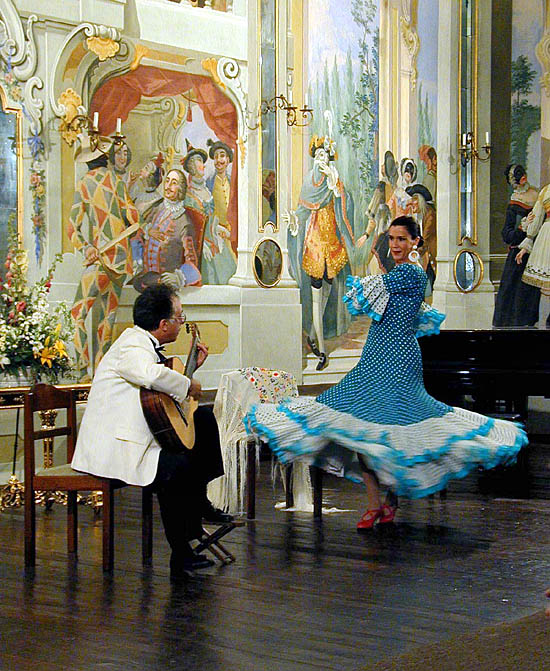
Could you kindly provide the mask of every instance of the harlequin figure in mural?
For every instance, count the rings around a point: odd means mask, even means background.
[[[420,262],[428,277],[427,291],[426,296],[431,295],[436,276],[437,238],[436,211],[432,199],[432,195],[428,189],[422,184],[416,184],[406,188],[407,194],[412,198],[410,210],[411,208],[412,215],[419,225],[424,242],[421,252]]]
[[[434,203],[436,202],[437,186],[437,153],[433,146],[426,145],[422,145],[418,151],[420,159],[425,163],[427,172],[422,181],[423,184],[431,194]]]
[[[230,236],[231,232],[227,216],[230,193],[231,175],[230,168],[233,158],[233,152],[224,142],[208,140],[209,156],[214,162],[215,173],[206,180],[206,184],[213,197],[214,205],[214,211],[209,220],[209,224],[205,232],[205,245],[209,246],[213,257],[208,261],[203,257],[203,263],[201,267],[204,284],[226,284],[236,270],[236,256],[231,245]]]
[[[98,350],[94,360],[95,367],[109,348],[119,300],[123,285],[132,273],[132,257],[127,229],[133,225],[139,226],[140,216],[132,202],[125,184],[107,164],[106,152],[110,141],[106,137],[103,147],[91,150],[88,136],[83,136],[74,161],[87,163],[89,170],[77,185],[68,225],[68,237],[76,249],[84,251],[85,267],[71,311],[75,324],[74,342],[76,353],[78,374],[81,379],[86,379],[91,361],[85,321],[93,306],[96,310]],[[85,235],[82,230],[91,230],[91,238]]]
[[[306,331],[312,326],[307,342],[318,359],[317,370],[323,370],[328,364],[325,346],[325,336],[331,337],[345,331],[349,323],[342,308],[342,299],[345,292],[345,276],[349,269],[348,251],[355,243],[351,225],[353,218],[353,204],[341,181],[335,164],[336,154],[335,143],[328,138],[313,136],[309,148],[313,161],[313,168],[306,174],[300,194],[298,206],[293,217],[287,213],[283,219],[289,223],[288,246],[292,272],[300,287],[303,310],[303,324]]]
[[[193,223],[187,215],[185,202],[187,187],[184,172],[172,168],[167,174],[164,181],[164,197],[144,213],[147,224],[144,229],[143,274],[134,278],[133,285],[139,291],[146,287],[161,281],[177,289],[189,286],[197,286],[201,284],[201,276],[199,268],[197,245]]]
[[[195,148],[186,139],[187,153],[181,161],[184,171],[188,172],[187,193],[185,199],[185,205],[188,217],[192,221],[195,231],[196,248],[198,256],[198,266],[202,271],[202,265],[213,256],[211,244],[205,249],[204,237],[209,221],[214,212],[214,199],[205,182],[205,166],[207,159],[207,152],[201,148]]]
[[[403,158],[400,163],[400,175],[395,189],[388,202],[393,217],[402,216],[406,216],[411,214],[411,196],[406,192],[406,188],[413,185],[416,181],[417,173],[417,168],[416,164],[412,158]]]
[[[532,286],[521,281],[528,259],[523,253],[519,264],[515,263],[520,251],[520,244],[524,241],[526,234],[522,227],[522,223],[527,228],[526,218],[533,208],[537,199],[538,193],[527,181],[527,175],[523,166],[516,164],[511,164],[506,169],[504,173],[508,183],[513,189],[506,211],[505,220],[502,230],[502,238],[509,248],[496,299],[493,320],[493,327],[534,326],[538,320],[539,312],[540,292],[539,288]]]

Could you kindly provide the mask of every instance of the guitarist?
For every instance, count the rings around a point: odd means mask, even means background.
[[[147,424],[140,404],[140,386],[167,393],[180,403],[189,395],[198,399],[201,391],[200,383],[160,364],[164,359],[162,345],[175,341],[185,320],[179,298],[172,288],[160,284],[148,288],[136,299],[133,310],[134,326],[125,330],[104,356],[95,374],[79,432],[72,468],[99,476],[116,479],[128,484],[153,487],[157,494],[165,532],[172,551],[170,566],[172,577],[182,577],[187,571],[210,566],[213,562],[204,556],[194,554],[188,542],[202,533],[201,518],[214,523],[231,522],[231,516],[213,507],[206,495],[206,483],[224,474],[217,425],[210,407],[198,407],[194,415],[196,439],[194,448],[177,453],[161,450]],[[198,344],[198,366],[202,365],[208,354],[206,345]]]

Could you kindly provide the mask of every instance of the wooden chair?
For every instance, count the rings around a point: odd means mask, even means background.
[[[101,491],[103,499],[102,511],[103,529],[103,571],[112,571],[114,563],[114,489],[122,485],[116,481],[72,470],[70,465],[76,444],[76,413],[74,397],[71,391],[44,384],[38,384],[25,394],[24,405],[25,533],[25,567],[35,566],[36,546],[35,495],[36,491],[66,491],[68,520],[67,533],[68,552],[76,558],[77,554],[77,491]],[[36,470],[35,463],[35,440],[54,439],[59,436],[67,436],[67,464]],[[144,564],[150,564],[152,555],[152,493],[150,488],[142,488],[142,559]],[[66,410],[66,423],[62,426],[56,426],[34,430],[34,413],[57,410]]]

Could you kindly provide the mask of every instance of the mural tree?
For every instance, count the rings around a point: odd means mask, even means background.
[[[532,91],[532,85],[537,73],[526,56],[520,55],[512,64],[512,89],[511,132],[511,161],[526,166],[528,157],[528,144],[530,136],[540,129],[540,115],[541,109],[539,105],[534,105],[529,102],[528,98]]]
[[[360,236],[365,229],[364,213],[378,179],[378,33],[376,25],[377,3],[373,0],[352,0],[352,14],[354,21],[361,29],[358,47],[358,58],[354,58],[349,46],[344,58],[338,60],[336,56],[331,64],[325,60],[321,76],[310,84],[309,96],[314,110],[331,110],[335,122],[334,135],[338,154],[337,165],[342,180],[353,197],[355,208],[354,235]],[[310,128],[311,135],[326,135],[327,129],[323,114],[317,114]],[[355,63],[359,60],[359,72]]]

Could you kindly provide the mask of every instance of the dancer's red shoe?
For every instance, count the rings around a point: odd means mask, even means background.
[[[360,533],[366,532],[371,529],[379,518],[381,514],[382,509],[378,509],[374,510],[367,510],[362,516],[360,520],[357,524],[357,531]]]

